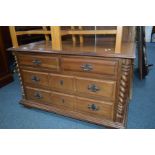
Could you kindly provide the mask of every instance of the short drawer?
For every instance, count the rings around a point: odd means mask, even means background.
[[[31,66],[36,68],[40,68],[40,67],[42,68],[54,70],[58,71],[59,69],[59,59],[57,57],[47,56],[30,55],[25,54],[19,54],[18,57],[19,63],[22,65]]]
[[[61,93],[53,92],[51,94],[51,103],[49,103],[53,106],[60,108],[66,109],[73,110],[75,103],[76,100],[74,96]]]
[[[100,96],[104,97],[115,100],[115,96],[116,82],[114,81],[109,81],[93,79],[85,78],[80,78],[76,77],[76,86],[77,92],[88,95],[88,96],[92,96],[92,95],[96,96]]]
[[[116,75],[117,71],[117,69],[118,61],[109,60],[99,59],[89,58],[85,59],[81,57],[82,58],[78,58],[74,57],[76,58],[63,57],[61,60],[62,66],[63,71],[68,71],[88,73],[100,74],[109,75]]]
[[[27,87],[26,87],[25,91],[26,89],[26,96],[27,100],[33,100],[38,102],[49,103],[50,101],[50,92],[45,90],[35,88]]]
[[[57,74],[50,74],[49,77],[49,84],[50,88],[51,88],[55,90],[66,91],[73,92],[74,90],[74,80],[72,76],[61,75]]]
[[[30,84],[35,87],[37,86],[41,86],[48,87],[49,84],[48,79],[48,75],[47,73],[32,71],[22,70],[22,76],[25,84]]]
[[[113,103],[109,102],[103,102],[90,99],[85,98],[77,97],[76,101],[76,105],[75,107],[76,111],[80,112],[78,113],[83,113],[83,114],[97,118],[100,118],[113,119]]]

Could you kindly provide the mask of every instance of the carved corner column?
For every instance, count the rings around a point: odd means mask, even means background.
[[[16,67],[17,69],[18,75],[20,82],[21,90],[22,94],[22,98],[25,99],[25,93],[23,84],[21,75],[20,70],[18,63],[18,59],[16,55],[17,54],[13,54],[15,58]]]
[[[122,60],[121,71],[121,75],[120,80],[119,91],[117,104],[116,117],[116,122],[123,123],[125,111],[126,111],[126,108],[129,96],[129,90],[130,86],[129,85],[130,81],[129,83],[130,79],[130,71],[132,66],[131,61],[130,59],[124,59]]]

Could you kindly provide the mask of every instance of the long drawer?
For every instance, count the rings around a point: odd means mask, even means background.
[[[111,100],[115,100],[115,99],[116,81],[105,80],[101,80],[89,78],[76,77],[64,75],[56,74],[50,74],[49,77],[49,85],[52,90],[54,90],[66,93],[74,93],[84,95],[88,97],[90,96],[93,97],[104,97]]]
[[[89,73],[100,74],[109,75],[113,76],[117,74],[117,68],[118,62],[116,61],[107,60],[101,59],[87,58],[69,57],[63,57],[61,58],[61,62],[62,70],[65,71],[69,71],[76,72]]]
[[[34,71],[22,70],[22,74],[24,82],[29,85],[36,87],[40,86],[44,87],[48,87],[49,86],[48,73],[38,72]]]
[[[56,107],[60,109],[64,109],[66,110],[78,112],[83,114],[87,116],[91,116],[96,118],[113,119],[113,102],[107,102],[90,99],[82,97],[78,97],[73,95],[63,94],[65,93],[60,93],[52,91],[49,91],[41,89],[29,87],[27,87],[25,88],[26,92],[26,99],[29,100],[30,100],[44,104],[47,104],[53,107]]]
[[[113,104],[109,102],[106,102],[94,100],[85,98],[77,97],[76,101],[76,105],[75,107],[76,111],[79,111],[77,112],[82,113],[88,116],[91,116],[97,118],[102,118],[113,119]]]
[[[88,96],[92,96],[96,97],[99,96],[104,97],[111,100],[114,100],[115,98],[116,83],[115,81],[105,80],[101,80],[88,78],[76,77],[64,75],[56,74],[50,74],[42,72],[30,71],[26,70],[22,70],[23,79],[25,84],[25,85],[29,85],[33,87],[41,87],[50,88],[50,89],[66,93],[77,93]]]
[[[115,95],[116,83],[115,81],[107,81],[94,79],[84,78],[76,77],[76,89],[78,93],[84,94],[88,96],[98,96],[105,97],[109,99],[113,100],[115,99]]]
[[[18,58],[20,65],[31,66],[31,67],[40,68],[50,69],[54,71],[59,71],[59,59],[58,57],[50,56],[44,56],[34,55],[28,54],[30,55],[24,54],[20,54],[19,53]]]

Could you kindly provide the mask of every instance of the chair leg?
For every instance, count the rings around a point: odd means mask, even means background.
[[[123,27],[122,26],[118,26],[117,29],[116,39],[115,48],[115,53],[120,53],[122,44],[122,39]]]
[[[45,40],[48,41],[50,40],[49,35],[45,34]],[[43,28],[43,30],[47,31],[47,27],[45,26],[41,27]]]
[[[80,46],[82,46],[84,42],[84,39],[83,35],[81,35],[79,36],[80,42]],[[82,26],[79,26],[79,29],[82,30],[83,29]]]
[[[52,49],[55,50],[62,50],[62,44],[61,35],[61,31],[60,26],[51,26],[51,31],[52,45]]]
[[[14,48],[18,48],[18,42],[16,33],[15,26],[9,26],[10,33],[12,42]]]
[[[72,35],[72,38],[73,46],[75,46],[77,42],[76,36],[74,35]],[[70,27],[72,28],[70,29],[75,30],[75,27],[73,26]]]

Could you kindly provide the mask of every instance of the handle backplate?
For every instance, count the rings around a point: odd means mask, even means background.
[[[92,92],[96,92],[100,90],[101,89],[97,86],[95,85],[97,84],[91,84],[89,85],[88,86],[88,90],[90,90]]]
[[[40,80],[40,78],[34,75],[33,75],[31,79],[33,82],[39,82]]]
[[[36,59],[31,62],[35,65],[41,65],[42,61],[41,63],[41,60]]]
[[[98,105],[97,107],[96,104],[89,104],[88,106],[88,110],[89,109],[93,111],[98,111],[99,109]]]
[[[90,64],[84,64],[82,66],[81,64],[81,68],[84,70],[82,71],[92,71],[93,70],[93,66]]]
[[[35,92],[34,95],[34,97],[38,99],[42,99],[43,97],[40,92]]]

